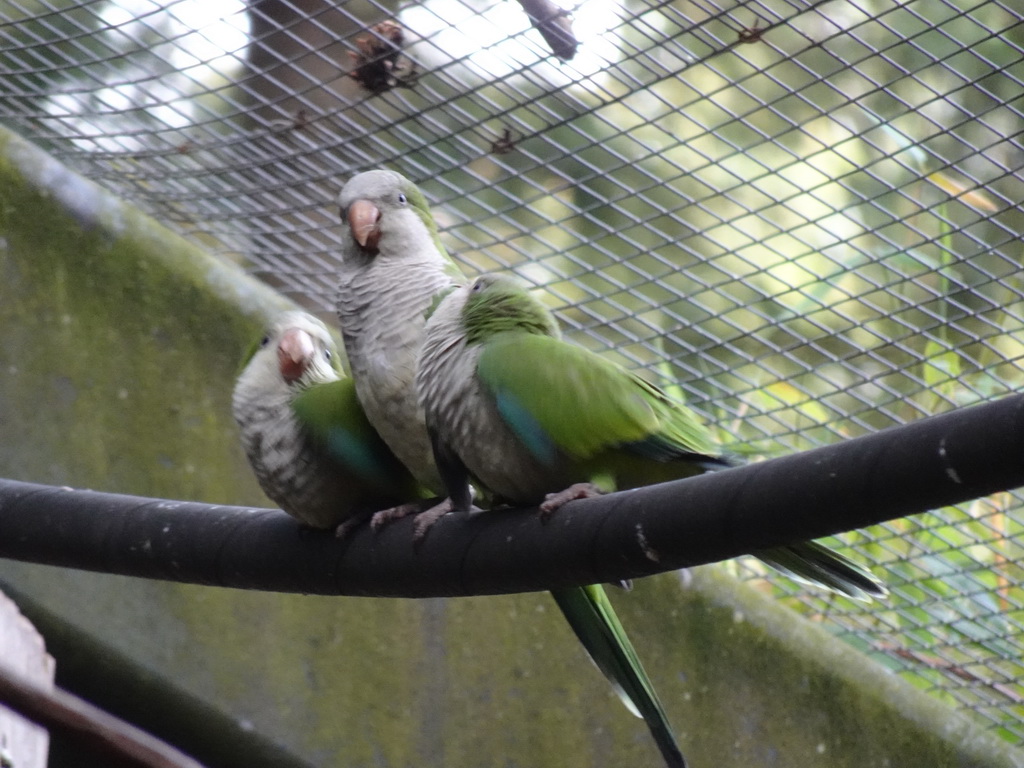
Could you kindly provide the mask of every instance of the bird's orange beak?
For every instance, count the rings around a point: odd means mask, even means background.
[[[348,208],[348,221],[353,237],[360,246],[367,251],[376,252],[381,234],[379,223],[381,214],[378,208],[369,201],[360,199],[353,202]]]
[[[299,379],[306,369],[309,361],[315,351],[314,345],[310,334],[294,327],[283,332],[277,351],[280,372],[282,377],[286,382],[291,383]]]

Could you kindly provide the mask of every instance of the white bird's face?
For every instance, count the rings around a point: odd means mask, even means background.
[[[430,218],[422,197],[411,183],[398,173],[382,170],[375,170],[356,175],[346,184],[339,195],[340,214],[344,228],[342,256],[346,262],[365,263],[380,256],[401,258],[418,250],[417,245],[434,240],[436,235],[428,225]]]
[[[277,319],[268,330],[242,376],[262,379],[266,386],[303,388],[312,384],[333,381],[340,378],[337,368],[337,351],[333,340],[324,324],[316,318],[303,312],[288,312]]]

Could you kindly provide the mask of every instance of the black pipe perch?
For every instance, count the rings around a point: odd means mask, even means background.
[[[398,522],[375,534],[364,527],[342,542],[327,533],[302,528],[280,511],[163,500],[58,488],[7,480],[0,481],[0,557],[117,574],[230,587],[304,593],[404,597],[498,594],[615,581],[730,558],[747,552],[838,533],[1024,485],[1024,395],[1014,395],[987,404],[961,409],[799,454],[691,478],[567,504],[543,524],[535,510],[508,510],[467,518],[450,515],[437,523],[424,542],[414,547],[411,519]]]

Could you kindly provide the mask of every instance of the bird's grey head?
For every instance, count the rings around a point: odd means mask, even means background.
[[[343,234],[343,258],[367,262],[381,255],[400,258],[415,250],[418,243],[433,243],[443,255],[436,227],[425,198],[415,185],[399,173],[386,170],[374,170],[358,174],[350,179],[341,190],[338,201],[342,223],[345,227]]]

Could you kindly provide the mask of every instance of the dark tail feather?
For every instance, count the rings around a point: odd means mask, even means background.
[[[602,587],[597,584],[585,587],[554,590],[551,593],[566,619],[594,662],[609,681],[625,705],[636,715],[644,719],[663,757],[668,768],[686,768],[686,763],[673,735],[665,713],[654,689],[630,641]]]
[[[798,581],[832,591],[863,602],[869,602],[874,598],[885,598],[889,593],[884,584],[863,567],[823,545],[808,541],[779,547],[756,551],[751,553],[769,565],[785,573]],[[704,457],[698,464],[706,471],[716,471],[743,463],[738,457],[723,456],[719,457]]]
[[[823,545],[808,541],[751,553],[769,565],[791,576],[797,580],[830,590],[857,600],[868,602],[873,598],[882,598],[888,595],[888,590],[882,582],[861,566]]]

